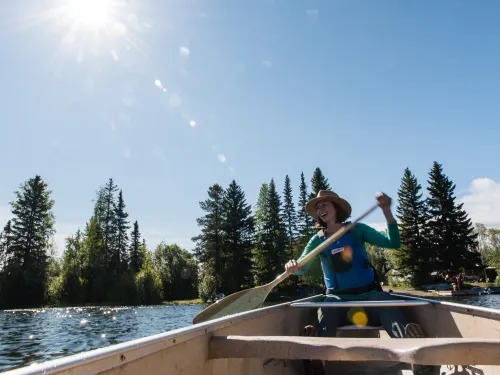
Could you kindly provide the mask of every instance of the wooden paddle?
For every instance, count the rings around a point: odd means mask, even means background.
[[[267,284],[249,289],[240,291],[230,295],[210,305],[195,316],[192,323],[195,324],[220,317],[251,310],[257,307],[263,303],[272,289],[282,281],[286,279],[290,274],[285,271],[274,280]],[[309,253],[297,263],[300,267],[307,263],[332,243],[340,238],[343,234],[347,232],[366,216],[376,209],[378,205],[378,203],[360,216],[355,220],[339,230]]]

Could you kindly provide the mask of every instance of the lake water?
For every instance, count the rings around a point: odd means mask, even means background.
[[[85,307],[0,311],[0,371],[14,368],[53,359],[88,350],[106,346],[183,327],[192,324],[193,317],[202,309],[204,305],[184,305],[172,306],[163,305],[159,306],[133,307]]]
[[[0,371],[3,371],[65,356],[88,350],[106,346],[187,326],[192,324],[192,318],[202,309],[204,305],[184,305],[172,306],[163,305],[159,306],[133,307],[83,307],[0,311]],[[455,298],[451,301],[462,303],[500,309],[500,295],[479,296]]]

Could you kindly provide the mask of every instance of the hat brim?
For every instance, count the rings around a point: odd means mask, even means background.
[[[351,214],[352,210],[351,206],[346,200],[339,197],[329,196],[322,197],[316,197],[310,200],[306,205],[305,209],[308,214],[314,218],[318,219],[316,208],[316,204],[320,201],[330,201],[335,204],[337,213],[337,219],[341,222],[343,222],[349,218]]]

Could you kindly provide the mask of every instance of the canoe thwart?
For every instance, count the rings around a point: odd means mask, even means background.
[[[320,308],[318,307],[326,308],[349,307],[385,307],[408,306],[417,306],[428,305],[431,303],[427,301],[407,300],[385,300],[381,301],[349,301],[327,302],[298,302],[289,304],[290,307],[315,308]]]
[[[266,358],[300,360],[309,359],[333,361],[381,361],[399,362],[411,364],[444,365],[500,365],[500,339],[460,338],[414,338],[396,339],[364,338],[335,338],[292,336],[214,336],[210,338],[208,354],[208,359],[237,358]]]

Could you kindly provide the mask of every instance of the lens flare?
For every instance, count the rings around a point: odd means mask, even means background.
[[[351,308],[348,312],[348,317],[351,322],[355,325],[359,327],[367,326],[368,322],[368,318],[363,308],[361,307],[359,308]]]
[[[344,262],[349,263],[352,261],[352,248],[349,246],[345,245],[344,248],[344,249],[341,253],[341,257]]]

